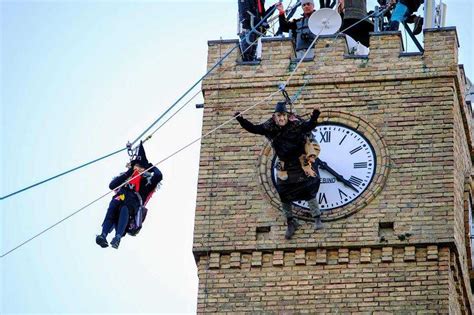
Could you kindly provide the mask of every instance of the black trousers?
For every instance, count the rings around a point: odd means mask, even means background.
[[[246,37],[249,32],[250,31],[245,31],[240,37],[240,47],[242,55],[242,61],[254,61],[255,59],[256,52],[257,48],[257,42],[255,42],[257,38],[257,34],[254,32],[249,33],[248,43]]]
[[[331,0],[320,0],[320,8],[330,8],[331,2]]]
[[[107,236],[107,234],[111,232],[115,225],[116,235],[124,236],[126,229],[128,225],[130,212],[129,208],[123,201],[117,200],[114,197],[109,204],[102,226],[102,235]]]

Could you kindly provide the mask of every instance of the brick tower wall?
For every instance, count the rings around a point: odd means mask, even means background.
[[[304,224],[290,241],[283,239],[286,225],[277,201],[268,196],[260,176],[262,151],[267,142],[263,137],[246,133],[234,120],[202,139],[193,250],[198,265],[199,279],[198,312],[287,311],[318,313],[426,310],[439,313],[469,313],[473,304],[469,279],[466,245],[466,187],[470,187],[472,163],[471,112],[464,99],[464,74],[457,64],[457,37],[455,28],[425,30],[424,40],[425,53],[402,53],[402,43],[399,33],[372,34],[370,56],[356,58],[348,56],[344,37],[322,37],[317,41],[315,60],[302,63],[286,89],[291,96],[306,84],[295,107],[299,114],[309,113],[316,107],[333,116],[351,114],[373,127],[382,138],[387,150],[386,155],[377,159],[387,177],[381,188],[364,208],[346,217],[326,222],[324,230],[314,231],[310,224]],[[254,65],[238,64],[238,52],[234,51],[211,76],[203,82],[205,105],[203,121],[203,135],[231,119],[233,114],[257,103],[261,103],[243,115],[252,122],[263,122],[271,115],[275,103],[283,98],[279,93],[270,99],[266,99],[290,74],[293,49],[289,39],[263,39],[262,61]],[[209,41],[208,63],[210,67],[238,42],[232,41]],[[381,238],[381,228],[384,222],[393,222],[393,228]]]

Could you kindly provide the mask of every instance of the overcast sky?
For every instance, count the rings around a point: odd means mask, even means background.
[[[1,100],[0,195],[5,195],[18,189],[123,147],[128,140],[133,140],[205,73],[207,58],[207,40],[236,38],[237,0],[209,1],[2,1],[0,5],[1,65],[0,90]],[[195,313],[198,281],[192,250],[193,225],[200,147],[198,143],[158,166],[164,174],[163,186],[149,203],[150,212],[142,232],[134,238],[128,236],[122,240],[119,250],[98,248],[95,241],[111,195],[107,196],[46,233],[0,260],[0,314],[55,313]],[[4,253],[107,192],[110,179],[124,170],[128,157],[125,152],[0,202],[2,222],[0,237],[0,254]],[[204,101],[200,95],[145,144],[149,161],[156,163],[201,135],[202,111],[193,106]],[[448,0],[448,26],[456,26],[461,45],[460,58],[470,76],[474,75],[473,62],[473,6],[470,0]],[[370,8],[375,1],[369,1]]]

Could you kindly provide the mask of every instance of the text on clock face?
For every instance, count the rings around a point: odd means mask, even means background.
[[[321,210],[329,210],[339,208],[357,200],[370,184],[374,176],[376,167],[376,156],[373,148],[369,141],[362,134],[356,130],[344,125],[335,123],[324,123],[317,126],[312,132],[313,138],[320,144],[321,150],[319,157],[321,162],[318,167],[320,175],[320,186],[317,197]],[[307,201],[299,201],[294,204],[307,209]]]
[[[319,158],[341,177],[338,179],[325,168],[319,167],[321,179],[321,185],[317,196],[321,209],[326,210],[341,207],[356,200],[369,185],[375,172],[375,165],[376,159],[374,151],[368,140],[359,132],[344,125],[328,123],[317,126],[313,131],[313,137],[320,143],[321,149]]]

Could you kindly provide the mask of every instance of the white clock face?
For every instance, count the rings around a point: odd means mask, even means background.
[[[312,132],[314,137],[320,145],[321,149],[319,157],[322,163],[319,167],[321,182],[320,187],[317,195],[317,199],[321,210],[329,210],[341,207],[350,203],[359,197],[365,190],[373,179],[376,167],[376,158],[374,150],[372,146],[364,136],[355,130],[344,125],[331,123],[321,123]],[[306,201],[298,201],[294,204],[307,209],[308,206]],[[273,167],[272,174],[276,181],[276,172]]]

